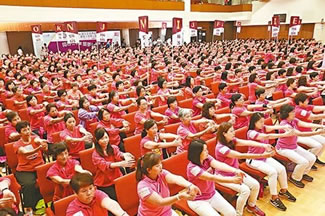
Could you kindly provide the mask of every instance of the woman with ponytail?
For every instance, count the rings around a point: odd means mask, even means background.
[[[134,156],[132,154],[120,152],[118,146],[110,144],[108,132],[103,128],[97,128],[95,131],[95,149],[92,155],[92,161],[96,168],[96,171],[94,179],[94,183],[98,188],[100,190],[106,193],[112,199],[117,200],[116,195],[114,183],[115,179],[122,176],[120,168],[126,168],[133,167],[135,164]]]
[[[186,180],[182,177],[171,173],[166,170],[162,169],[161,156],[153,152],[148,152],[140,158],[137,163],[136,176],[136,180],[138,181],[137,190],[140,201],[138,212],[137,216],[150,216],[154,215],[165,216],[179,216],[176,212],[172,210],[171,205],[181,199],[190,200],[194,199],[197,194],[201,194],[200,189]],[[171,196],[169,191],[168,184],[174,184],[187,189],[182,191],[175,195]]]
[[[143,155],[146,153],[151,151],[161,155],[161,159],[163,156],[162,148],[166,148],[175,146],[176,147],[181,145],[182,143],[180,136],[174,134],[168,133],[162,133],[158,132],[158,128],[156,123],[155,120],[149,119],[147,120],[146,120],[144,124],[144,128],[141,135],[142,139],[140,144],[141,148],[141,155]],[[166,139],[173,139],[173,141],[167,142],[165,142],[161,141]]]

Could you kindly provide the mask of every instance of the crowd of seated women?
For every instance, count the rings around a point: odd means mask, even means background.
[[[178,215],[171,207],[177,200],[185,199],[190,209],[200,215],[242,216],[245,209],[253,215],[266,215],[256,204],[261,185],[256,179],[239,168],[239,160],[245,159],[247,166],[266,174],[271,197],[270,203],[279,210],[287,211],[283,199],[296,202],[295,196],[289,192],[289,186],[303,188],[307,182],[314,181],[310,171],[319,169],[316,165],[325,165],[320,159],[325,148],[325,127],[322,120],[325,116],[325,66],[322,70],[324,46],[314,40],[269,41],[250,40],[218,41],[214,43],[192,43],[178,47],[171,47],[163,45],[140,49],[131,47],[81,51],[70,51],[66,53],[50,53],[41,59],[31,55],[2,55],[0,67],[0,125],[4,130],[4,143],[12,143],[18,162],[14,175],[22,189],[23,205],[27,212],[33,212],[42,196],[37,185],[36,167],[53,160],[54,164],[46,174],[55,186],[53,201],[57,201],[74,193],[78,196],[67,208],[67,215],[128,215],[117,202],[114,180],[130,172],[136,172],[137,190],[139,201],[138,215]],[[186,179],[162,168],[163,159],[187,151],[188,162]],[[0,199],[0,206],[3,210],[14,209],[10,214],[14,215],[17,210],[12,204],[14,198],[8,188],[9,181],[4,177],[0,182],[4,200]],[[139,145],[140,158],[125,150],[124,141],[129,136],[142,136]],[[238,193],[236,205],[232,206],[215,188],[215,182]],[[79,152],[94,148],[91,161],[96,169],[94,174],[82,167]],[[289,177],[286,169],[277,159],[276,155],[284,157],[296,165]],[[168,184],[177,184],[185,189],[175,195],[170,195]],[[209,156],[206,142],[212,139],[216,140],[215,153]],[[246,139],[235,137],[235,131],[247,127]],[[167,125],[178,125],[174,132],[166,131]],[[248,152],[237,150],[242,146],[248,146]],[[273,125],[264,124],[265,119],[272,119]],[[274,92],[281,94],[280,98],[275,97]],[[2,156],[7,156],[3,150]],[[288,186],[288,180],[293,184]]]

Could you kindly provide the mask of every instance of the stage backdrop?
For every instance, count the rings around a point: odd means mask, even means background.
[[[49,51],[57,52],[59,48],[60,52],[65,52],[69,50],[69,49],[73,50],[77,50],[79,49],[79,45],[77,44],[68,44],[67,41],[67,34],[64,32],[59,36],[54,32],[43,33],[43,42],[47,44]],[[96,31],[87,31],[83,32],[78,32],[79,36],[80,42],[79,41],[80,46],[80,50],[84,50],[89,49],[95,44],[96,44]],[[108,31],[100,33],[102,34],[106,34],[107,41],[109,41],[111,45],[112,44],[116,44],[116,41],[120,46],[121,42],[120,31]],[[34,50],[38,42],[36,42],[33,37]]]

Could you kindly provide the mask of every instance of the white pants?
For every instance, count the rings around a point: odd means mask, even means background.
[[[279,154],[286,157],[291,161],[297,164],[292,174],[292,177],[294,180],[301,181],[303,174],[307,174],[310,170],[313,164],[315,163],[316,159],[315,155],[299,146],[295,149],[278,149],[277,152]]]
[[[279,180],[280,188],[282,189],[286,189],[288,188],[287,179],[287,175],[285,167],[280,163],[274,159],[272,158],[267,158],[266,161],[258,160],[247,159],[246,162],[248,166],[261,172],[267,175],[268,177],[268,182],[270,190],[271,195],[276,195],[278,194],[277,189],[277,180]]]
[[[324,151],[325,149],[325,137],[324,137],[320,135],[313,135],[315,136],[305,137],[299,137],[298,135],[298,139],[297,142],[300,143],[301,143],[309,147],[310,149],[308,150],[318,157],[320,157]]]
[[[172,216],[179,216],[173,209],[172,211]]]
[[[259,193],[260,185],[257,180],[246,174],[246,178],[245,176],[242,184],[226,183],[218,183],[239,193],[238,196],[236,205],[236,209],[239,214],[242,215],[243,213],[244,208],[248,199],[248,205],[252,207],[256,205],[257,198]]]
[[[200,216],[220,216],[219,212],[224,216],[236,216],[236,212],[233,206],[229,203],[216,191],[215,195],[211,198],[208,200],[188,201],[188,206],[195,212]]]

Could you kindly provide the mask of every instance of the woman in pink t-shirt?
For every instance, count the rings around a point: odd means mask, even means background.
[[[231,102],[230,106],[233,115],[234,114],[236,116],[236,120],[234,126],[235,129],[238,129],[243,127],[248,126],[249,120],[249,115],[250,117],[253,113],[254,114],[253,110],[259,108],[267,108],[267,106],[262,104],[254,105],[245,105],[244,99],[242,94],[233,94],[231,98],[232,104]],[[261,112],[265,113],[273,113],[273,110],[271,109],[267,110]]]
[[[178,103],[176,97],[172,96],[173,97],[168,97],[167,102],[168,108],[165,112],[165,115],[169,118],[168,120],[168,124],[172,124],[180,122],[178,115],[180,109],[178,105]]]
[[[307,131],[303,132],[299,130],[299,127],[311,128],[316,129],[317,125],[312,123],[305,122],[295,118],[295,107],[288,105],[283,105],[280,109],[280,116],[281,120],[280,125],[285,127],[294,129],[294,134],[286,137],[282,137],[277,140],[276,149],[277,153],[287,158],[296,164],[295,168],[292,174],[288,180],[298,187],[302,188],[306,185],[301,181],[304,180],[310,182],[314,179],[310,176],[308,174],[314,164],[316,160],[316,156],[312,153],[297,145],[298,136],[311,136],[320,134],[324,133],[324,127],[321,125],[318,126],[323,130],[311,131]],[[285,132],[282,128],[279,132]]]
[[[271,198],[270,203],[277,208],[285,212],[286,207],[279,198],[279,196],[284,197],[290,201],[295,203],[296,199],[288,190],[287,177],[286,170],[284,166],[273,158],[259,158],[257,159],[247,159],[246,162],[248,166],[252,168],[260,171],[264,173],[268,176],[268,184],[270,188]],[[273,126],[264,125],[264,115],[261,113],[255,113],[251,116],[249,128],[247,135],[248,139],[267,144],[269,144],[269,139],[276,139],[282,137],[291,136],[293,130],[278,134],[272,133],[266,133],[277,129],[277,130],[285,128],[277,125]],[[248,149],[248,153],[265,153],[265,148],[260,147],[256,147],[250,146]],[[277,182],[279,179],[280,191],[278,196],[277,186]]]
[[[255,90],[258,88],[263,88],[267,89],[275,87],[275,82],[270,80],[266,81],[260,81],[256,73],[254,73],[249,76],[249,81],[248,85],[249,91],[249,97],[248,99],[250,103],[254,103],[256,101]],[[258,83],[259,82],[265,84],[272,84],[264,87],[256,83]]]
[[[229,216],[236,216],[236,210],[216,191],[215,187],[215,183],[235,183],[239,184],[243,182],[244,173],[238,169],[234,168],[216,160],[211,156],[209,154],[206,143],[202,140],[198,139],[199,140],[194,140],[190,143],[188,151],[188,159],[190,162],[187,167],[187,176],[189,181],[200,188],[201,194],[195,197],[194,201],[188,201],[189,207],[199,215],[206,216],[204,215],[215,216],[219,216],[218,211],[224,215]],[[214,172],[215,169],[236,173],[236,175],[229,177],[225,177],[220,175],[216,175]]]
[[[169,133],[162,133],[158,132],[158,127],[155,121],[151,119],[147,119],[144,124],[144,128],[141,135],[142,139],[140,143],[141,152],[141,156],[148,152],[154,152],[161,155],[161,158],[163,158],[163,148],[166,148],[176,146],[176,147],[181,145],[181,138],[177,135]],[[166,139],[171,140],[173,140],[174,141],[165,142],[161,141]]]
[[[28,106],[27,111],[30,117],[30,121],[31,127],[32,132],[36,134],[41,137],[44,137],[44,133],[45,133],[43,120],[46,112],[46,109],[44,105],[42,104],[37,104],[37,98],[33,95],[28,95],[26,98],[26,99]]]
[[[249,141],[235,138],[235,131],[231,123],[225,122],[219,126],[217,134],[217,140],[218,142],[215,149],[215,158],[220,161],[225,163],[235,168],[239,168],[239,159],[254,159],[272,157],[275,153],[274,149],[271,145],[258,142],[254,141]],[[265,216],[265,213],[259,209],[256,205],[256,203],[260,187],[259,182],[245,173],[242,184],[220,183],[222,185],[240,193],[237,200],[236,209],[239,215],[243,215],[243,211],[245,206],[248,200],[247,210],[259,216]],[[267,151],[260,153],[242,153],[235,150],[235,146],[245,146],[260,147],[266,149]],[[218,174],[224,176],[233,176],[236,174],[232,172],[222,172],[218,171]]]
[[[140,200],[138,211],[138,216],[151,216],[155,215],[164,216],[178,216],[178,214],[172,210],[171,205],[179,200],[183,199],[187,200],[192,199],[198,194],[201,193],[199,188],[186,180],[183,177],[175,175],[171,173],[166,170],[162,169],[161,156],[158,154],[152,152],[148,152],[140,158],[137,163],[136,176],[136,180],[138,181],[137,190],[138,195]],[[175,195],[171,196],[169,191],[168,184],[176,184],[179,186],[188,189],[182,191]]]
[[[67,144],[69,148],[69,155],[71,155],[73,159],[79,158],[79,152],[85,149],[86,148],[91,148],[93,144],[92,143],[92,137],[91,133],[87,131],[80,125],[76,125],[76,121],[74,116],[72,113],[68,113],[64,116],[65,128],[60,134],[60,138],[67,143]]]
[[[159,95],[158,100],[158,105],[161,106],[166,105],[167,103],[167,97],[170,96],[182,96],[183,94],[182,90],[173,90],[168,88],[168,84],[166,80],[164,78],[160,78],[158,81],[158,85],[159,89],[157,93]]]
[[[221,104],[221,102],[220,100],[215,98],[215,99],[208,98],[204,96],[203,95],[203,91],[202,86],[195,86],[193,89],[193,93],[195,96],[193,100],[192,106],[193,112],[193,116],[196,116],[201,114],[202,112],[202,108],[204,103],[209,102]]]
[[[214,131],[214,124],[213,120],[206,119],[192,120],[192,110],[188,109],[180,109],[179,113],[179,117],[181,121],[181,123],[177,130],[177,134],[181,137],[182,141],[182,145],[178,147],[176,152],[179,153],[184,151],[188,149],[188,146],[193,139],[199,138],[203,135],[211,131]],[[196,127],[204,123],[208,125],[204,130],[203,130],[199,132],[197,131]]]

